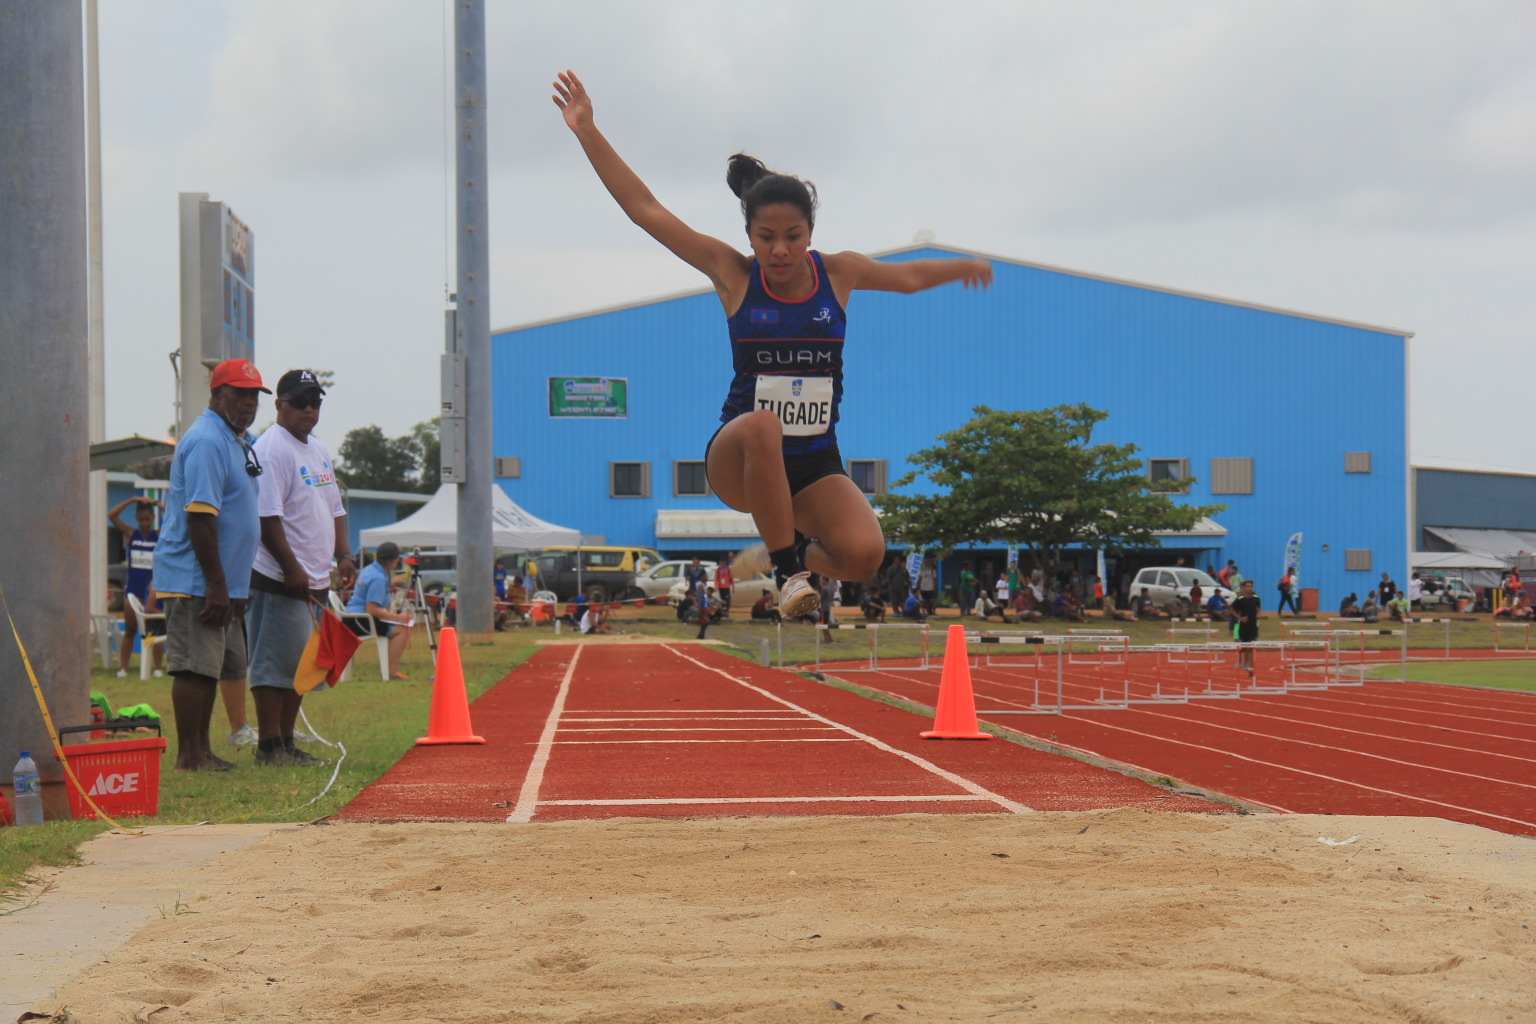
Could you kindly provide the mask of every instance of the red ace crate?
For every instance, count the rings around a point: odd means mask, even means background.
[[[164,737],[144,737],[134,739],[64,746],[63,750],[81,786],[104,812],[113,816],[157,816],[160,775],[160,758],[168,745]],[[74,786],[67,786],[72,816],[77,819],[95,818],[95,812]]]

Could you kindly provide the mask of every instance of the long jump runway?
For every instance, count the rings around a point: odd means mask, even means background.
[[[1209,812],[1229,809],[1200,799],[1168,792],[1125,775],[1006,741],[932,741],[919,738],[929,720],[885,704],[782,671],[746,663],[703,646],[674,644],[548,645],[471,705],[472,719],[484,745],[417,747],[338,813],[336,818],[375,821],[435,820],[533,822],[583,818],[751,815],[875,815],[909,813],[1021,814],[1036,810],[1074,810],[1120,807]]]
[[[971,675],[979,718],[1056,747],[1095,756],[1281,812],[1429,816],[1470,823],[1516,835],[1536,835],[1536,696],[1520,692],[1388,681],[1285,692],[1257,692],[1230,663],[1209,668],[1210,690],[1183,703],[1165,687],[1160,692],[1175,699],[1105,707],[1125,693],[1143,700],[1154,695],[1152,656],[1132,654],[1119,666],[1063,665],[1063,712],[1042,714],[1036,702],[1056,700],[1056,657],[1043,657],[1030,669],[977,664]],[[876,671],[847,676],[867,687],[923,706],[935,703],[940,669],[890,663]],[[1259,652],[1258,686],[1282,676],[1270,652]],[[823,664],[824,671],[836,675],[838,666]]]

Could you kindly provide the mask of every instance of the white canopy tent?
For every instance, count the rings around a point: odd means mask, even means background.
[[[1503,560],[1486,555],[1459,551],[1447,552],[1414,552],[1411,557],[1411,569],[1423,574],[1460,576],[1469,586],[1499,586],[1507,566]]]
[[[428,502],[413,514],[396,523],[359,531],[363,547],[375,547],[386,541],[391,541],[403,548],[420,547],[453,548],[457,542],[457,485],[442,485]],[[532,515],[513,502],[500,487],[492,487],[492,508],[493,546],[499,550],[529,550],[558,545],[579,545],[583,537],[579,530],[551,524]]]

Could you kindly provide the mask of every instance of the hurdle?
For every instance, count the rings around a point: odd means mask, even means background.
[[[1326,639],[1333,657],[1335,685],[1364,686],[1365,640],[1366,636],[1398,636],[1404,638],[1400,650],[1401,679],[1406,681],[1406,630],[1383,629],[1371,630],[1345,630],[1326,629],[1322,630],[1298,630],[1291,632],[1290,637],[1320,637]],[[1358,645],[1356,652],[1359,656],[1358,664],[1362,667],[1354,682],[1344,682],[1342,670],[1342,638],[1356,636]]]
[[[1123,646],[1129,645],[1129,638],[1120,629],[1098,628],[1083,629],[1069,628],[1066,635],[1086,641],[1113,644],[1117,643]],[[1098,663],[1098,661],[1075,658],[1075,645],[1069,644],[1067,648],[1068,663]]]
[[[1066,710],[1087,710],[1124,709],[1127,705],[1119,701],[1111,702],[1104,697],[1101,685],[1101,701],[1069,705],[1065,700],[1064,666],[1074,646],[1086,644],[1108,646],[1123,656],[1128,643],[1102,644],[1106,639],[1128,641],[1128,638],[1108,636],[1101,633],[1069,634],[998,635],[966,634],[966,644],[994,645],[1021,644],[1033,646],[1041,653],[1046,646],[1056,647],[1056,703],[1043,703],[1040,693],[1041,676],[1038,652],[1034,663],[1037,669],[1034,675],[1034,699],[1031,709],[1011,709],[986,711],[990,715],[1060,714]],[[1102,684],[1102,667],[1100,677]]]
[[[931,668],[930,651],[930,631],[927,623],[856,623],[829,625],[817,622],[815,637],[816,670],[820,671],[822,658],[821,651],[824,632],[831,630],[863,630],[868,632],[868,666],[864,668],[839,667],[839,672],[871,672],[880,671],[879,635],[886,630],[918,630],[920,639],[919,668]]]
[[[978,643],[983,645],[983,652],[975,666],[983,665],[987,667],[1021,667],[1030,664],[1031,660],[1017,661],[1001,660],[998,655],[992,653],[993,642],[977,640]],[[978,631],[977,637],[1033,636],[1041,636],[1045,635],[1043,630],[1025,630],[988,629]],[[1037,664],[1039,647],[1036,647],[1036,657],[1032,660]],[[1020,641],[1000,641],[1004,643],[1017,643]]]
[[[1191,664],[1213,664],[1217,659],[1213,656],[1202,654],[1205,645],[1216,642],[1215,638],[1221,631],[1211,627],[1201,628],[1171,627],[1166,630],[1168,640],[1164,647],[1181,649],[1184,655],[1176,659],[1170,655],[1170,661]],[[1200,636],[1204,638],[1199,642],[1180,643],[1179,635]],[[1197,621],[1180,619],[1172,621]]]
[[[1530,651],[1530,634],[1531,622],[1500,621],[1495,620],[1493,624],[1495,633],[1495,650]],[[1517,648],[1512,646],[1507,648],[1502,646],[1503,630],[1520,630],[1522,647]]]

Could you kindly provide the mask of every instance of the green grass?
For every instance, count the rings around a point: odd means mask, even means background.
[[[1412,681],[1479,686],[1536,692],[1536,658],[1516,661],[1470,661],[1443,663],[1411,662],[1407,668],[1407,678]],[[1402,674],[1398,665],[1376,668],[1369,673],[1371,678],[1400,679]]]
[[[373,652],[367,645],[359,649],[351,678],[336,689],[307,696],[303,709],[315,731],[327,739],[345,745],[347,752],[334,786],[317,802],[300,807],[323,790],[335,765],[311,768],[254,767],[254,748],[232,748],[223,741],[229,730],[222,702],[215,709],[212,728],[216,753],[238,764],[230,773],[181,773],[170,770],[177,754],[168,677],[141,681],[135,676],[119,680],[114,672],[92,667],[90,687],[105,694],[114,707],[147,701],[164,717],[168,747],[161,760],[159,816],[120,819],[123,826],[166,825],[214,821],[223,823],[309,821],[335,812],[397,761],[425,731],[431,696],[431,659],[423,634],[418,630],[400,666],[410,680],[380,682]],[[48,821],[37,827],[0,829],[0,893],[26,888],[28,872],[38,865],[59,866],[76,863],[79,844],[109,826],[96,820]],[[460,645],[466,686],[470,701],[502,678],[537,649],[532,641],[549,631],[516,630],[497,636],[491,645]],[[55,720],[62,725],[86,722],[86,714],[53,708]],[[300,744],[319,756],[336,754],[318,743]],[[254,710],[247,697],[248,712],[254,725]]]

